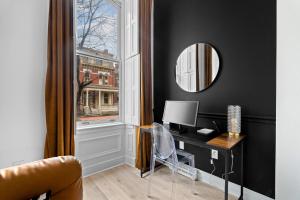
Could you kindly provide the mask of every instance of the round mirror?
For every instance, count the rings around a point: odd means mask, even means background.
[[[176,69],[176,81],[179,86],[184,90],[188,92],[198,92],[203,90],[209,87],[213,82],[216,78],[219,71],[219,67],[220,63],[219,57],[215,49],[211,45],[203,43],[198,43],[190,46],[183,50],[183,52],[179,56],[177,60]]]

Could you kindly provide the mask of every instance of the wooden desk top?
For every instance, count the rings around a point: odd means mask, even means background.
[[[246,138],[246,135],[234,136],[229,136],[228,132],[223,134],[218,136],[212,139],[207,142],[208,145],[215,146],[224,149],[228,150],[231,149],[241,142],[243,140]]]

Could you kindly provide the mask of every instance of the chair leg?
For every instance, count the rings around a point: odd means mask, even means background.
[[[171,200],[175,200],[176,196],[175,194],[175,190],[176,180],[175,182],[176,178],[176,175],[175,170],[172,170],[172,184],[171,188],[172,186],[171,191]]]
[[[193,181],[192,184],[191,190],[192,194],[197,195],[198,194],[196,188],[196,178],[195,180],[191,180]],[[195,165],[194,156],[191,156],[190,160],[189,161],[189,165],[194,168],[195,168]]]
[[[148,181],[148,185],[147,196],[150,197],[151,197],[151,187],[152,177],[154,173],[155,165],[156,160],[154,155],[152,158],[151,156],[150,165],[150,172]]]

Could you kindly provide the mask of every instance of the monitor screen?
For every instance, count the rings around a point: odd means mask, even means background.
[[[173,123],[183,125],[191,126],[195,127],[196,125],[198,109],[199,102],[197,101],[166,101],[165,104],[164,112],[163,117],[163,122],[166,123]]]

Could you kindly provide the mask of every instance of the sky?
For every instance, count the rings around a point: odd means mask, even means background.
[[[81,41],[84,30],[88,28],[84,29],[84,25],[88,26],[90,12],[89,11],[89,5],[91,1],[93,6],[93,12],[95,9],[95,14],[91,23],[91,30],[85,41],[84,46],[88,48],[92,48],[96,50],[101,50],[108,49],[109,52],[113,54],[117,57],[118,53],[118,27],[119,23],[118,18],[120,7],[115,4],[110,0],[77,0],[76,12],[77,22],[77,45]],[[98,10],[94,7],[99,3]]]

